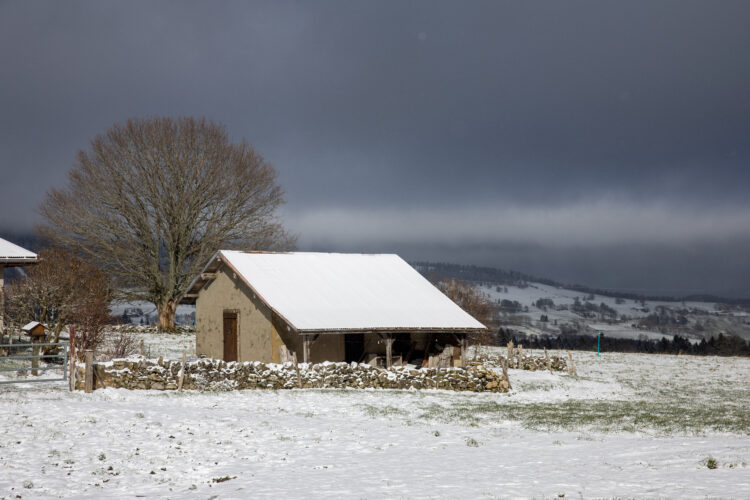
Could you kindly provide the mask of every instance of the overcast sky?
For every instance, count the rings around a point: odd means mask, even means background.
[[[467,2],[410,1],[270,2],[29,2],[0,0],[0,232],[30,231],[38,218],[34,210],[49,187],[63,185],[77,150],[87,147],[91,137],[130,117],[197,115],[225,124],[234,139],[246,138],[279,172],[288,202],[282,214],[303,250],[394,251],[409,259],[489,265],[593,286],[675,293],[706,292],[750,296],[750,2],[715,1]]]

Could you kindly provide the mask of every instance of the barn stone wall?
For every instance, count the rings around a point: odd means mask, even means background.
[[[299,364],[299,376],[294,363],[270,364],[259,362],[227,362],[211,359],[201,359],[186,363],[183,388],[190,390],[280,389],[309,388],[374,388],[397,389],[442,389],[460,391],[489,392],[508,392],[509,385],[505,376],[481,365],[458,368],[443,369],[429,368],[420,370],[398,367],[387,370],[364,364],[342,363]],[[143,359],[128,359],[95,364],[95,386],[134,389],[177,390],[181,365],[179,361],[159,361]],[[78,367],[77,389],[83,389],[84,367]]]

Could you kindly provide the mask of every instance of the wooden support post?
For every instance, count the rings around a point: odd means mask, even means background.
[[[569,350],[567,351],[570,365],[569,368],[569,374],[576,376],[577,376],[577,371],[574,364],[571,352]]]
[[[86,365],[85,370],[85,376],[84,387],[85,393],[91,393],[93,390],[93,366],[94,358],[92,350],[85,350],[85,361]]]
[[[547,370],[551,372],[552,371],[550,358],[547,350],[545,346],[544,351],[546,360],[546,364]]]
[[[385,338],[386,348],[386,369],[390,369],[392,365],[392,349],[393,337],[391,333],[387,333]]]
[[[311,342],[310,337],[309,335],[304,335],[303,338],[303,362],[305,363],[309,363],[310,361],[310,346]]]
[[[298,388],[302,389],[302,384],[299,366],[298,367],[298,363],[296,351],[294,351],[293,354],[293,360],[296,371],[297,382],[298,384]]]
[[[466,354],[468,341],[467,338],[467,334],[463,334],[460,341],[462,343],[460,344],[461,350],[461,366],[465,368],[466,366]],[[478,345],[474,347],[476,348],[474,349],[478,349]]]
[[[186,360],[187,356],[186,352],[183,352],[181,367],[179,378],[178,387],[178,392],[182,392],[185,372],[186,366]]]

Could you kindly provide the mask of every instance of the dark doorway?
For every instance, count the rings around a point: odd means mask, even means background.
[[[237,322],[237,313],[225,312],[223,316],[223,338],[224,342],[223,357],[224,361],[237,361],[238,358],[237,353],[238,349]]]
[[[345,362],[361,362],[364,354],[364,334],[345,334]]]

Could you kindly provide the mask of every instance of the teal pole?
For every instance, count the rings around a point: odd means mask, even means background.
[[[599,358],[600,354],[600,346],[601,330],[598,330],[597,345],[597,355]]]

